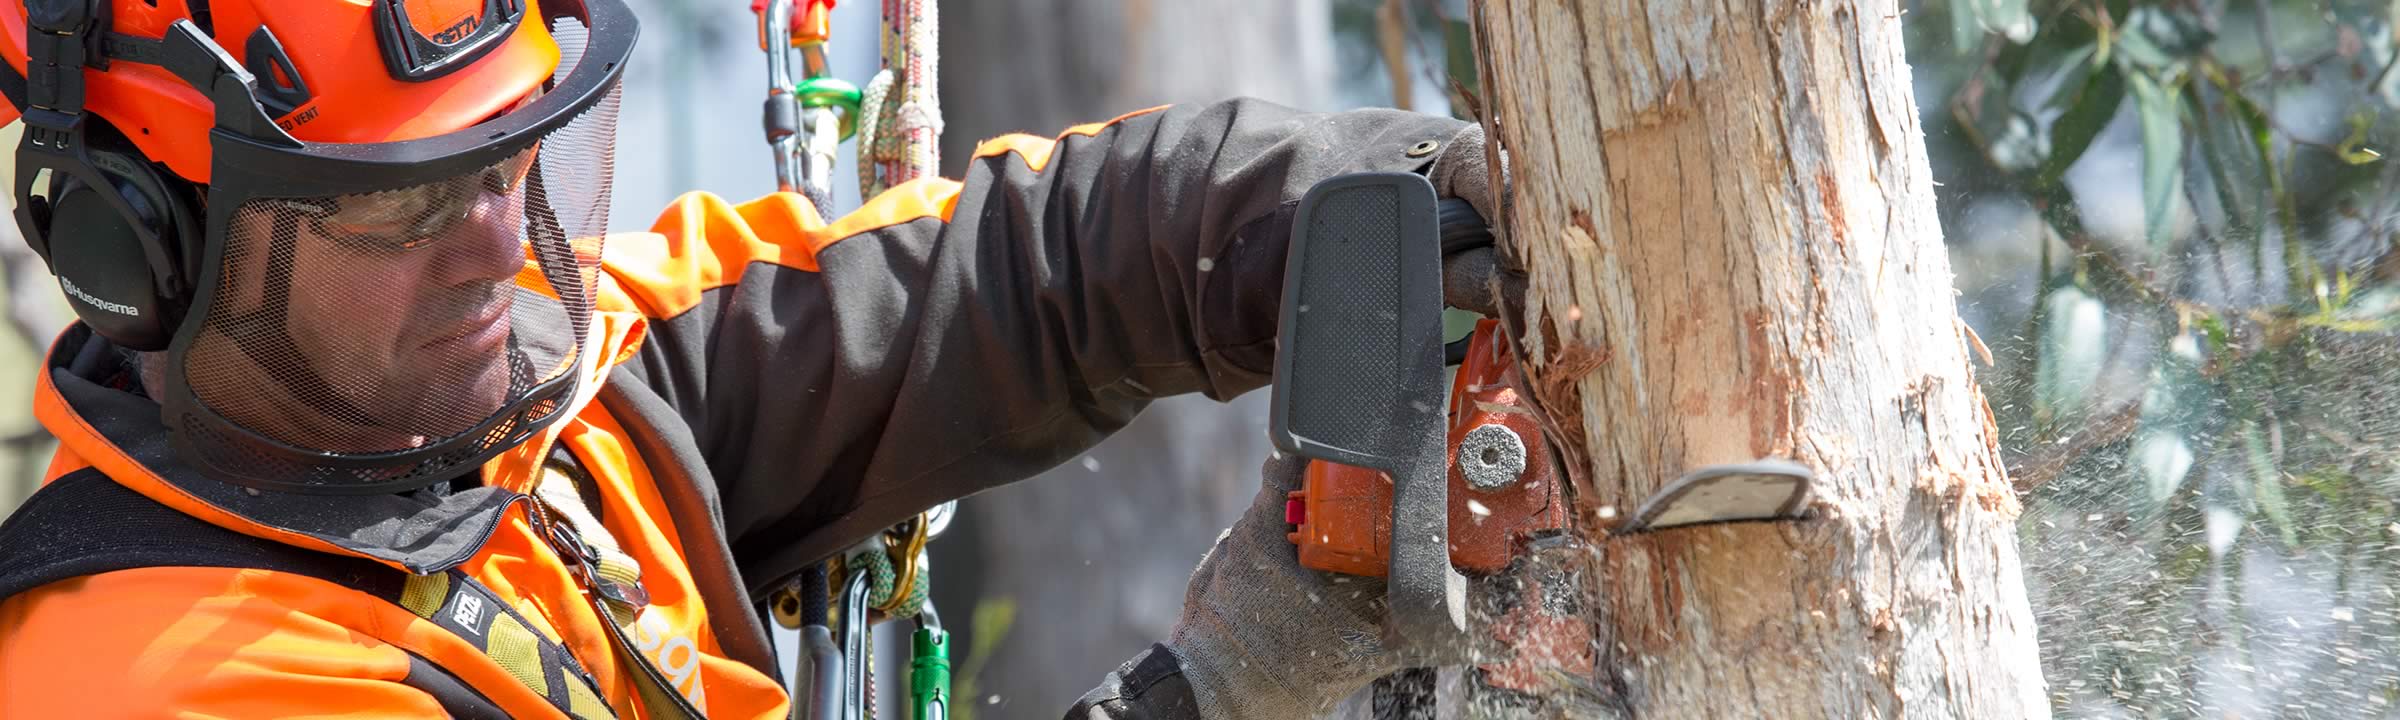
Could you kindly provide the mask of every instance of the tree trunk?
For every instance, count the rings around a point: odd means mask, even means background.
[[[1979,343],[1958,320],[1896,8],[1892,2],[1759,3],[1746,0],[1484,0],[1479,19],[1487,127],[1513,163],[1513,204],[1504,231],[1530,276],[1523,339],[1538,399],[1565,439],[1581,524],[1594,540],[1597,572],[1587,574],[1606,704],[1620,717],[2025,718],[2049,716],[2013,526],[2018,511],[1969,360]],[[1797,523],[1706,526],[1610,538],[1610,520],[1686,469],[1763,457],[1795,458],[1818,472],[1814,520]]]

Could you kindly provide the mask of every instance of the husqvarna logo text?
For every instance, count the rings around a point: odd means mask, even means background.
[[[82,290],[69,279],[61,277],[60,281],[63,288],[69,295],[85,303],[106,311],[131,317],[140,317],[141,313],[138,308],[125,304],[108,301],[92,295]]]

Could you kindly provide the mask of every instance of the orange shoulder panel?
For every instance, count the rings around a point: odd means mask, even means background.
[[[0,717],[208,717],[212,718],[439,717],[443,713],[434,698],[401,683],[410,670],[405,647],[441,666],[480,691],[514,717],[559,717],[553,708],[464,641],[390,603],[317,579],[260,570],[159,567],[120,571],[58,582],[0,602]]]
[[[651,319],[671,318],[696,306],[705,291],[738,283],[746,267],[759,261],[811,272],[819,270],[815,254],[846,238],[928,217],[949,220],[960,184],[945,178],[918,178],[881,193],[863,207],[827,225],[801,194],[779,191],[736,206],[711,193],[697,192],[681,196],[664,211],[648,233],[611,236],[602,265],[615,281],[612,289],[605,289],[599,302],[603,309],[638,310]]]
[[[42,478],[42,484],[45,485],[66,475],[83,469],[92,467],[92,463],[84,459],[76,453],[75,449],[64,443],[56,447],[52,458]]]
[[[925,177],[903,183],[875,196],[859,209],[827,224],[802,195],[780,191],[736,206],[708,192],[684,194],[663,211],[648,233],[611,236],[603,265],[616,282],[601,297],[602,308],[639,311],[649,318],[671,318],[696,306],[705,291],[738,283],[746,266],[760,261],[812,272],[819,270],[816,253],[847,238],[928,217],[949,221],[962,185],[947,178]],[[1161,110],[1165,106],[1132,112],[1106,122],[1075,126],[1053,140],[1014,134],[986,141],[977,149],[976,158],[1015,151],[1037,172],[1045,168],[1058,140],[1073,135],[1092,136],[1125,120]]]
[[[1033,171],[1043,171],[1057,143],[1070,136],[1093,136],[1128,119],[1164,110],[1167,106],[1158,106],[1125,114],[1105,122],[1073,126],[1054,138],[1045,138],[1019,133],[1005,135],[984,141],[978,145],[972,158],[991,157],[1013,152],[1020,156]]]

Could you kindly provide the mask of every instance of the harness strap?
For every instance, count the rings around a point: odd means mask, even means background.
[[[597,681],[560,645],[544,636],[491,590],[458,570],[416,576],[363,558],[335,555],[269,542],[215,526],[165,506],[111,480],[93,468],[60,477],[32,495],[17,512],[0,525],[0,600],[58,581],[116,571],[150,567],[206,567],[259,569],[310,577],[362,592],[399,606],[468,642],[563,714],[581,720],[615,717],[599,694]],[[487,696],[413,652],[405,684],[430,694],[452,717],[493,718],[506,716]]]
[[[657,718],[699,720],[705,714],[681,694],[656,666],[640,653],[626,629],[635,627],[641,610],[650,602],[640,583],[641,568],[603,527],[581,487],[586,478],[563,448],[557,448],[543,469],[534,500],[534,521],[561,557],[580,564],[574,573],[606,631],[644,709]]]

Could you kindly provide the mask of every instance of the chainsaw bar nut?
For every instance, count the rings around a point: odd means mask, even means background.
[[[1488,491],[1502,489],[1516,482],[1525,470],[1527,458],[1526,447],[1517,433],[1504,425],[1494,423],[1481,425],[1468,432],[1462,440],[1457,453],[1456,461],[1464,478],[1471,487]]]

